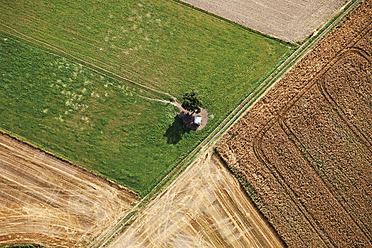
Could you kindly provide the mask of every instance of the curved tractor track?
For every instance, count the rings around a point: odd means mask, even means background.
[[[2,212],[0,231],[0,245],[27,243],[38,243],[46,246],[71,247],[85,246],[92,243],[104,230],[108,230],[131,210],[133,204],[137,199],[135,194],[112,185],[106,180],[91,174],[82,169],[57,159],[50,155],[17,141],[11,141],[10,145],[2,146],[0,164],[8,172],[1,176],[2,192],[5,201],[1,202]],[[238,184],[221,165],[210,167],[200,164],[210,164],[211,155],[188,170],[196,170],[195,167],[201,167],[199,172],[194,172],[190,175],[195,177],[200,172],[199,177],[194,178],[196,185],[204,191],[199,192],[190,190],[189,185],[182,185],[181,179],[177,180],[180,192],[176,193],[170,198],[163,197],[175,192],[173,186],[159,197],[157,207],[162,206],[161,201],[171,199],[175,202],[195,204],[192,208],[186,210],[181,208],[170,212],[163,208],[164,218],[153,222],[164,228],[164,233],[155,233],[156,228],[151,226],[144,230],[149,230],[145,243],[141,241],[144,234],[140,234],[140,240],[137,232],[131,227],[126,233],[131,232],[133,244],[153,244],[166,245],[178,242],[187,245],[224,246],[246,247],[250,245],[257,247],[278,247],[283,246],[274,231],[270,229],[262,218],[240,189]],[[147,90],[163,94],[177,100],[165,92],[161,92],[134,82],[75,57],[45,43],[44,46],[52,50],[56,50],[65,56],[79,61],[92,69],[112,78],[129,82]],[[175,213],[185,217],[176,219],[177,223],[173,223],[169,218],[163,219]],[[13,146],[18,147],[11,154],[8,149]],[[28,180],[20,180],[18,173],[22,174]],[[207,140],[213,140],[220,133],[216,133]],[[199,200],[200,196],[206,200],[207,204]],[[203,188],[199,185],[204,185],[207,180],[211,181]],[[192,215],[188,211],[193,209],[196,214]],[[183,231],[185,224],[190,228]],[[138,222],[143,224],[141,215]],[[153,203],[148,208],[155,208]],[[220,131],[227,127],[221,126]],[[14,195],[22,197],[17,199]],[[161,99],[150,99],[157,101]],[[187,193],[192,192],[192,196]]]
[[[371,60],[372,46],[372,1],[363,1],[361,5],[351,13],[349,17],[327,36],[314,50],[310,52],[289,72],[230,130],[218,147],[219,153],[230,166],[243,174],[246,181],[253,189],[257,205],[289,247],[367,247],[372,246],[372,206],[371,202],[372,188],[370,181],[372,174],[371,164],[372,158],[371,140],[372,136],[371,96],[372,92],[371,78],[372,70]]]

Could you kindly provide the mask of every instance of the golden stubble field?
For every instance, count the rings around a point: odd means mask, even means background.
[[[110,247],[216,247],[283,247],[282,242],[253,205],[237,181],[229,172],[214,152],[207,152],[199,158],[191,165],[160,195],[156,198],[139,214],[137,219],[120,235],[108,246]]]
[[[132,204],[138,200],[137,195],[122,187],[116,185],[103,178],[57,158],[0,132],[0,245],[23,244],[38,244],[48,247],[84,247],[106,230],[112,226],[132,209]]]
[[[289,247],[372,247],[372,187],[371,183],[372,173],[372,68],[371,64],[372,44],[372,10],[371,1],[363,1],[347,18],[272,87],[228,132],[223,138],[218,147],[218,152],[232,170],[240,173],[250,186],[257,205]]]
[[[328,20],[342,7],[345,2],[344,0],[329,0],[325,1],[319,0],[306,1],[302,0],[259,0],[232,0],[228,1],[220,0],[182,0],[182,1],[199,8],[260,32],[286,41],[293,42],[301,41],[314,32],[317,28]]]
[[[40,244],[47,247],[86,247],[112,227],[123,217],[131,211],[139,198],[133,193],[85,170],[70,164],[7,135],[0,133],[0,167],[2,172],[0,178],[0,245],[23,244]],[[255,207],[238,182],[222,163],[217,154],[210,151],[200,157],[165,190],[137,215],[137,219],[120,235],[108,247],[279,247],[283,247],[282,241]]]

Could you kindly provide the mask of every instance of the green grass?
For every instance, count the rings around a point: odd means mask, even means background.
[[[177,118],[173,106],[147,100],[137,96],[141,88],[103,76],[79,64],[73,59],[65,59],[49,53],[48,51],[63,55],[58,49],[53,49],[25,37],[1,25],[0,50],[0,128],[9,132],[73,162],[98,172],[134,190],[143,196],[166,174],[234,108],[289,51],[288,45],[263,36],[173,1],[97,1],[93,4],[83,1],[5,1],[0,2],[0,21],[26,34],[48,43],[73,55],[135,81],[170,93],[180,99],[183,93],[193,88],[197,89],[203,97],[205,106],[214,117],[201,132],[188,131]],[[25,38],[28,42],[21,41],[15,37]]]
[[[0,21],[13,27],[20,31],[53,45],[89,61],[139,82],[159,88],[180,98],[184,92],[193,88],[198,89],[212,112],[225,113],[269,71],[288,50],[286,45],[260,35],[173,1],[166,0],[148,1],[129,0],[121,2],[111,0],[87,1],[73,1],[5,0],[0,3],[1,16]],[[224,100],[214,105],[216,99]],[[226,94],[227,90],[233,94]]]
[[[18,41],[8,35],[6,40],[0,35],[0,62],[1,66],[0,83],[0,122],[1,128],[24,138],[60,156],[103,174],[128,187],[142,194],[148,191],[154,183],[166,174],[187,152],[191,148],[205,135],[206,131],[198,132],[180,132],[183,128],[182,123],[176,121],[176,109],[171,105],[146,100],[137,95],[138,90],[130,87],[118,81],[106,78],[84,67]]]

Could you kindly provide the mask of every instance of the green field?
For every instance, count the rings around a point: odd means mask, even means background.
[[[256,86],[263,77],[290,52],[289,46],[173,1],[95,1],[93,5],[91,1],[11,1],[3,0],[0,4],[0,45],[0,127],[73,162],[98,172],[144,195],[232,110],[235,105]],[[132,84],[112,79],[91,70],[94,66],[82,66],[80,59],[89,62],[137,82],[169,93],[181,99],[183,92],[196,88],[204,98],[205,106],[214,117],[201,132],[188,131],[176,117],[174,106],[144,99],[138,95],[163,96],[150,90],[146,92]],[[52,44],[55,49],[31,39],[30,37]],[[67,57],[62,59],[53,53]],[[62,50],[78,58],[65,54]],[[18,32],[31,36],[26,37]]]

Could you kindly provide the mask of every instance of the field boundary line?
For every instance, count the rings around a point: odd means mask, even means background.
[[[48,43],[40,40],[31,36],[25,34],[12,27],[0,22],[0,26],[1,25],[26,38],[18,37],[18,38],[31,40],[43,45],[42,47],[46,48],[48,50],[50,49],[65,54],[67,57],[64,58],[71,58],[79,63],[100,74],[109,78],[120,81],[126,83],[130,83],[145,89],[165,95],[169,97],[175,101],[178,99],[177,98],[168,93],[158,89],[142,84],[130,79],[97,65],[93,63],[80,58],[74,55]],[[65,57],[60,55],[52,53],[55,55],[61,57]],[[7,32],[4,29],[3,32]]]
[[[281,129],[289,138],[292,136],[302,148],[304,147],[296,136],[284,121],[284,117],[286,114],[299,99],[314,86],[318,86],[321,94],[325,99],[330,107],[335,109],[336,112],[344,123],[354,134],[358,139],[359,137],[357,132],[351,126],[338,108],[337,104],[332,101],[331,97],[326,95],[326,91],[323,87],[323,83],[319,84],[318,79],[324,75],[328,70],[340,61],[343,57],[348,55],[353,52],[358,53],[358,49],[354,49],[354,45],[370,31],[368,23],[366,29],[349,45],[345,48],[337,55],[328,62],[321,71],[320,71],[306,84],[303,87],[283,109],[283,111],[279,112],[276,117],[274,117],[259,131],[257,136],[253,139],[253,149],[256,156],[267,169],[269,169],[272,174],[280,183],[288,194],[290,198],[300,210],[300,211],[323,240],[325,236],[324,232],[318,228],[312,215],[298,200],[290,186],[287,184],[282,175],[275,166],[271,166],[266,157],[262,147],[262,140],[265,135],[274,125],[279,124]],[[319,176],[319,178],[332,197],[340,206],[346,214],[351,220],[361,231],[368,239],[369,237],[363,228],[364,224],[359,221],[352,218],[350,212],[346,210],[344,206],[332,192],[329,187],[324,181],[322,177]],[[309,165],[310,162],[303,152],[296,144],[293,140],[294,145],[304,157]],[[310,167],[315,175],[319,175],[311,165]],[[362,144],[364,140],[360,139]]]
[[[122,185],[118,184],[110,179],[96,172],[90,170],[82,166],[76,164],[60,156],[49,151],[43,149],[43,147],[37,144],[29,142],[28,140],[22,137],[21,137],[14,133],[0,129],[0,135],[4,135],[9,137],[21,143],[31,147],[37,150],[38,151],[55,158],[65,163],[66,163],[73,168],[79,170],[83,171],[84,173],[88,173],[93,175],[101,180],[105,181],[106,182],[111,186],[118,189],[125,191],[136,196],[137,197],[139,197],[139,194],[132,190]]]
[[[291,55],[272,72],[272,74],[253,90],[223,121],[219,126],[221,126],[230,116],[236,112],[234,116],[230,120],[215,136],[219,135],[219,134],[227,129],[233,121],[238,120],[241,115],[243,111],[247,110],[249,106],[261,96],[268,89],[273,86],[273,83],[279,79],[290,67],[302,57],[313,47],[341,21],[343,17],[347,15],[361,0],[350,0],[345,6],[351,4],[347,9],[343,9],[343,12],[334,20],[332,20],[332,23],[326,23],[320,30],[326,27],[323,31],[316,34],[313,39],[311,37],[299,47],[297,48],[295,52]],[[205,145],[208,145],[213,141],[211,140]]]
[[[195,5],[189,3],[182,0],[172,0],[175,2],[181,5],[188,7],[197,11],[202,12],[208,15],[231,24],[239,27],[240,28],[270,39],[274,40],[282,44],[289,45],[293,46],[295,43],[278,38],[254,29],[244,25],[236,22],[227,18],[211,12]]]
[[[341,8],[337,18],[327,23],[321,28],[319,33],[315,33],[291,54],[286,60],[281,63],[269,74],[267,78],[254,88],[252,92],[238,104],[206,138],[202,141],[185,157],[145,196],[134,206],[132,211],[121,219],[114,226],[116,230],[109,238],[105,237],[112,230],[109,230],[101,236],[103,237],[96,241],[101,243],[91,244],[91,247],[102,247],[108,243],[116,234],[136,216],[134,213],[129,219],[127,217],[134,212],[138,211],[137,209],[158,195],[162,189],[170,184],[189,164],[193,162],[200,153],[204,152],[216,142],[219,136],[229,128],[234,122],[238,120],[245,111],[270,87],[275,83],[280,76],[284,73],[297,61],[326,34],[348,13],[351,8],[362,0],[351,0],[346,4],[347,8]],[[25,34],[11,27],[0,22],[1,25],[26,38],[21,38],[27,40],[32,40],[40,44],[48,50],[53,49],[67,56],[68,58],[79,61],[92,70],[100,74],[113,79],[127,83],[131,83],[154,92],[160,93],[176,100],[176,98],[167,93],[139,83],[119,75],[92,63],[77,57],[59,48]],[[325,26],[326,28],[322,30]],[[56,55],[62,57],[64,56]]]
[[[359,137],[359,131],[352,127],[339,109],[338,105],[334,101],[330,95],[327,95],[328,92],[324,89],[323,83],[319,84],[318,79],[322,76],[342,58],[352,52],[358,53],[360,49],[355,49],[354,45],[367,34],[370,32],[371,28],[370,29],[371,22],[369,22],[359,35],[357,35],[355,39],[330,60],[319,72],[317,72],[309,82],[303,85],[302,89],[286,104],[278,114],[274,117],[263,127],[258,131],[258,135],[253,140],[253,149],[256,156],[265,167],[269,169],[275,178],[280,181],[280,183],[289,195],[291,200],[296,203],[295,205],[301,209],[300,211],[305,217],[316,231],[321,237],[325,236],[322,230],[318,230],[317,226],[313,224],[314,220],[312,214],[302,206],[304,205],[299,203],[297,198],[294,194],[293,191],[283,178],[277,168],[269,166],[268,161],[261,146],[261,142],[267,131],[271,129],[275,124],[279,124],[282,131],[289,137],[293,136],[302,147],[303,146],[296,136],[284,122],[284,117],[286,114],[299,99],[301,99],[302,95],[308,91],[314,86],[318,86],[320,93],[328,103],[330,107],[334,109],[341,119],[361,142],[369,148],[369,144],[365,142],[365,140]],[[346,210],[344,206],[330,190],[328,185],[324,182],[323,178],[319,176],[320,179],[325,187],[336,202],[338,202],[346,214],[356,225],[367,238],[368,236],[358,221],[351,218],[351,214]],[[309,164],[310,162],[306,156],[304,156],[303,152],[295,143],[294,145],[301,153]],[[315,174],[319,174],[311,167]],[[307,216],[311,217],[311,221],[308,217]]]
[[[204,152],[214,144],[220,136],[224,132],[241,117],[256,100],[259,99],[266,90],[273,86],[284,73],[295,63],[304,56],[306,55],[309,50],[319,43],[319,41],[327,34],[358,4],[363,0],[349,0],[334,17],[337,17],[332,19],[319,28],[319,32],[315,33],[301,44],[288,58],[275,68],[267,78],[260,84],[245,98],[241,102],[238,106],[233,109],[227,117],[202,141],[183,159],[179,163],[175,168],[169,173],[145,196],[141,200],[133,209],[138,213],[137,207],[143,208],[142,205],[161,194],[161,190],[175,180],[180,173],[197,158],[197,156]],[[123,231],[122,229],[136,217],[135,213],[121,225],[113,234],[108,237],[100,244],[92,244],[90,248],[105,247],[110,242],[119,231]],[[125,219],[124,217],[121,221]]]
[[[132,81],[143,81],[147,82],[151,85],[156,85],[157,82],[149,79],[143,79],[135,70],[132,66],[127,63],[123,63],[127,66],[132,68],[131,69],[127,69],[121,68],[119,69],[126,72],[122,74],[127,74],[133,76]],[[84,54],[77,52],[76,51],[75,56],[81,55],[79,56],[84,56],[87,61],[91,60],[96,61],[92,63],[95,64],[100,64],[103,68],[107,67],[111,67],[117,65],[109,61],[103,61],[96,58],[90,57]],[[103,43],[99,41],[92,40],[86,36],[83,36],[73,29],[70,29],[65,27],[61,25],[58,25],[58,28],[60,28],[65,31],[69,33],[74,33],[72,34],[77,35],[83,39],[89,41],[81,41],[90,45],[91,45],[98,47],[91,42],[93,41],[97,42],[102,45],[103,45]],[[21,12],[27,20],[34,19],[38,21],[39,22],[47,23],[48,22],[38,17],[31,15],[27,15],[27,13],[23,12]],[[41,34],[45,34],[46,33],[41,30],[39,30],[34,28],[28,27],[36,32]],[[13,9],[8,7],[2,6],[0,9],[3,8],[11,12]],[[72,43],[73,42],[61,39],[59,39],[64,41],[70,43]],[[117,47],[116,48],[121,50],[123,51],[126,50],[118,47]],[[135,80],[134,78],[138,78],[140,80]],[[53,36],[51,36],[55,38],[57,37]],[[95,18],[93,17],[93,19],[97,19]],[[8,14],[10,13],[5,13]]]

